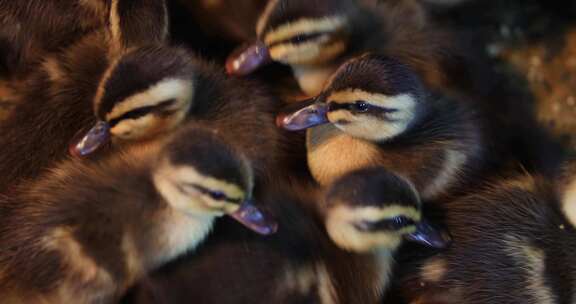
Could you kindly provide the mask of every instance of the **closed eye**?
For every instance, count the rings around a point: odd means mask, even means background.
[[[136,119],[144,116],[149,114],[153,112],[161,112],[167,108],[168,108],[174,104],[176,100],[174,99],[170,99],[161,102],[157,104],[148,106],[141,107],[125,113],[120,116],[110,120],[109,123],[110,127],[113,127],[123,120],[130,119]]]

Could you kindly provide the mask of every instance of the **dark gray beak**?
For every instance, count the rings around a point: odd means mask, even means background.
[[[417,226],[416,231],[412,233],[405,236],[405,239],[411,241],[416,242],[429,247],[440,249],[446,248],[451,244],[452,240],[449,234],[445,231],[440,230],[432,226],[423,219]]]
[[[266,65],[272,61],[266,45],[260,41],[256,41],[248,45],[244,45],[233,51],[226,61],[226,70],[229,75],[233,75],[242,76],[250,74],[262,66]]]
[[[313,99],[311,99],[298,104],[302,106],[289,113],[278,115],[276,122],[278,127],[292,131],[304,130],[305,129],[324,124],[329,122],[327,115],[327,106],[325,103],[317,102]]]
[[[278,228],[277,222],[273,220],[270,216],[266,215],[261,211],[250,201],[246,201],[241,204],[239,209],[235,212],[229,215],[236,220],[248,228],[260,234],[267,235],[272,234],[276,232]]]
[[[78,157],[83,157],[89,155],[95,151],[110,140],[109,124],[103,121],[99,121],[86,133],[78,141],[74,141],[70,147],[69,150],[72,155]]]

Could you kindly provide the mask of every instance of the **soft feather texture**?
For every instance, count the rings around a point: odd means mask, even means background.
[[[409,274],[402,279],[402,292],[418,303],[506,304],[527,303],[571,303],[575,300],[576,268],[574,264],[573,253],[576,248],[576,230],[562,211],[559,197],[554,185],[546,178],[522,174],[495,182],[472,194],[442,204],[443,216],[454,241],[451,247],[445,251],[415,264],[409,263],[402,269]]]

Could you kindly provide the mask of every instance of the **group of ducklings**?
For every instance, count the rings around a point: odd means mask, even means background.
[[[22,1],[0,0],[0,98],[13,98],[17,105],[0,125],[0,292],[1,303],[383,303],[573,303],[576,299],[576,271],[572,255],[576,247],[576,183],[573,164],[567,157],[532,159],[503,157],[497,152],[508,147],[498,132],[519,132],[494,128],[489,112],[482,110],[482,96],[458,82],[466,57],[450,46],[451,32],[436,27],[427,12],[429,6],[444,6],[446,1],[416,0],[289,0],[245,1],[255,9],[250,23],[255,37],[232,52],[227,61],[195,54],[192,46],[202,42],[176,39],[176,32],[196,31],[176,22],[173,16],[202,15],[197,11],[186,13],[186,8],[203,6],[188,0],[116,0]],[[539,128],[528,134],[525,127],[521,136],[533,146],[549,143]],[[225,1],[198,1],[230,15]],[[295,102],[292,78],[306,97]]]

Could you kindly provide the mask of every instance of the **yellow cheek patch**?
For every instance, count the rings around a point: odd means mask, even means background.
[[[341,30],[347,24],[347,19],[343,16],[331,16],[323,18],[315,19],[304,18],[297,21],[284,24],[271,31],[265,35],[264,40],[265,44],[269,45],[281,41],[289,39],[295,36],[311,33],[324,32],[333,32]]]

